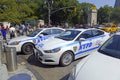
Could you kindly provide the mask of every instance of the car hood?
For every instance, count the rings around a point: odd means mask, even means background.
[[[44,50],[49,50],[60,47],[66,46],[68,44],[72,43],[72,41],[68,41],[57,38],[52,37],[36,45],[36,47],[39,47],[43,49]]]
[[[21,37],[17,37],[12,39],[7,43],[9,43],[17,41],[22,41],[32,39],[35,37],[22,36],[19,36]]]
[[[88,56],[89,58],[85,60],[84,60],[81,62],[77,64],[76,69],[76,76],[75,74],[76,79],[74,80],[120,80],[120,60],[116,58],[111,57],[97,52],[94,53]],[[82,66],[81,64],[82,62]]]

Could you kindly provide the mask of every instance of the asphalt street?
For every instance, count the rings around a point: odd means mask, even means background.
[[[82,59],[83,59],[83,58],[76,60],[70,65],[65,67],[61,67],[58,65],[44,65],[40,63],[40,62],[35,59],[33,55],[25,55],[21,53],[18,53],[17,57],[21,58],[26,65],[30,67],[28,68],[31,68],[33,70],[33,74],[37,77],[38,80],[41,80],[40,76],[41,76],[43,80],[66,80],[69,74],[72,70],[73,67]]]

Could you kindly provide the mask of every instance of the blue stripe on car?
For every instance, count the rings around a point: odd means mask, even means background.
[[[75,54],[76,57],[77,55],[85,53],[89,51],[94,50],[100,47],[98,46],[96,46],[96,47],[88,49],[88,50],[81,51]]]
[[[39,42],[44,40],[48,38],[48,37],[45,36],[40,38],[36,37],[38,38],[33,38],[24,40],[20,40],[19,42],[23,42],[31,40],[38,40],[38,42],[36,44]]]

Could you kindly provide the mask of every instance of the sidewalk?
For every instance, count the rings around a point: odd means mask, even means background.
[[[18,65],[18,69],[12,72],[8,72],[8,80],[37,80],[33,73],[29,70],[26,68],[28,67],[26,67],[24,62],[20,62],[22,63],[17,63]]]
[[[17,57],[17,69],[11,72],[7,70],[9,69],[6,70],[7,64],[6,59],[5,52],[3,52],[2,55],[1,54],[3,61],[2,59],[2,64],[6,65],[4,67],[6,71],[4,72],[0,72],[3,73],[4,76],[7,77],[8,77],[7,80],[44,80],[40,74],[35,70],[34,70],[32,66],[23,60],[22,59],[22,58]],[[8,33],[6,37],[8,41],[9,40],[10,40],[9,34]],[[0,34],[0,38],[2,41],[2,37]],[[3,45],[6,45],[6,43],[3,43]],[[5,78],[0,78],[0,80],[3,79]],[[5,42],[4,40],[3,42]],[[6,80],[6,77],[5,79]]]
[[[5,53],[6,54],[3,50],[1,57],[2,57],[2,61],[1,59],[2,63],[3,66],[0,65],[0,67],[3,67],[1,68],[0,68],[1,70],[0,75],[3,77],[0,77],[0,79],[1,80],[1,79],[4,80],[2,79],[7,80],[5,79],[10,80],[44,80],[38,73],[37,75],[37,79],[36,76],[34,73],[35,71],[34,70],[30,70],[31,67],[32,69],[32,66],[24,62],[21,58],[17,57],[17,69],[13,71],[9,72],[11,71],[8,71],[7,66],[6,57]],[[0,37],[1,39],[1,35]],[[3,69],[5,70],[2,70]],[[38,77],[39,76],[41,77]],[[4,78],[5,77],[7,78]]]
[[[4,53],[4,59],[2,59],[2,64],[6,65],[2,68],[5,69],[4,71],[6,72],[2,72],[4,76],[7,77],[7,80],[39,80],[39,79],[36,78],[36,77],[31,70],[29,70],[28,66],[26,65],[26,63],[22,61],[22,59],[17,57],[17,69],[13,71],[10,72],[10,71],[8,71],[8,68],[7,71],[6,70],[5,68],[7,67],[7,63],[6,63],[6,57],[5,57],[5,53]],[[30,65],[29,67],[31,67]],[[2,78],[3,80],[4,78]],[[40,80],[42,80],[41,78]],[[1,80],[1,77],[0,80]],[[6,75],[6,76],[5,75]],[[6,79],[6,78],[5,79]]]

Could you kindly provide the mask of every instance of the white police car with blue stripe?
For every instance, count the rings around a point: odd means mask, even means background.
[[[35,49],[34,50],[35,56],[41,63],[51,65],[55,65],[60,64],[62,66],[66,66],[68,65],[74,60],[87,55],[92,51],[96,50],[99,46],[105,42],[110,36],[109,36],[110,34],[101,30],[92,28],[88,29],[71,29],[67,30],[58,36],[51,38],[48,39],[40,43],[35,45]]]
[[[37,44],[42,41],[48,39],[49,37],[56,36],[60,33],[64,31],[64,29],[55,27],[51,27],[53,28],[41,28],[36,30],[25,36],[22,36],[14,38],[9,41],[7,46],[10,47],[15,47],[17,52],[21,52],[25,54],[29,54],[33,53],[33,49],[35,44]]]

